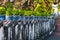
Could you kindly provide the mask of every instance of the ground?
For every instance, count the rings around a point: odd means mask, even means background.
[[[52,35],[46,40],[60,40],[60,20],[59,18],[56,22],[56,30],[53,35]]]

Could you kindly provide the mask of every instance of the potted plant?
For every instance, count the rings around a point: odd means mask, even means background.
[[[11,2],[7,2],[6,5],[6,19],[11,20],[13,20],[13,15],[12,17],[13,9],[13,4]]]
[[[0,20],[5,20],[5,13],[6,11],[4,7],[0,7]]]
[[[19,10],[19,15],[22,16],[23,16],[25,12],[24,11],[26,10]]]
[[[19,18],[19,10],[18,9],[14,9],[13,12],[13,14],[14,20],[18,20]]]
[[[13,10],[9,8],[7,8],[6,13],[6,19],[11,20],[13,20],[13,15],[12,17]]]

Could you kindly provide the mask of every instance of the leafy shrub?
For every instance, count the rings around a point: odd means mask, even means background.
[[[6,3],[7,8],[1,7],[0,8],[0,15],[5,14],[6,12],[6,16],[10,16],[14,15],[18,16],[16,15],[25,16],[32,16],[30,15],[39,16],[49,16],[54,13],[50,11],[53,11],[49,3],[48,2],[48,6],[45,5],[47,5],[44,0],[39,0],[39,1],[36,6],[34,10],[32,12],[31,10],[28,6],[25,10],[21,9],[23,10],[18,9],[14,9],[14,8],[13,4],[9,2],[10,3]],[[54,2],[52,1],[54,0],[49,0],[50,3]],[[35,1],[37,0],[33,0]],[[50,6],[50,10],[49,8]],[[59,10],[60,10],[60,9],[59,8]]]
[[[6,10],[5,9],[4,7],[0,7],[0,15],[4,15]]]
[[[6,4],[7,8],[11,8],[12,9],[13,8],[13,4],[9,2],[7,3]]]
[[[19,10],[15,9],[14,11],[13,9],[13,15],[15,15],[15,16],[19,15]]]
[[[6,16],[12,16],[13,12],[13,9],[9,8],[6,10]]]
[[[19,10],[19,14],[20,16],[24,16],[25,11],[24,13],[25,10]]]
[[[42,3],[39,4],[39,2],[34,10],[35,12],[36,10],[36,15],[39,16],[50,16],[51,14],[51,10],[48,9],[48,7],[45,7],[47,6]],[[42,1],[43,1],[44,0],[42,0]],[[52,9],[52,8],[51,7],[51,9]]]

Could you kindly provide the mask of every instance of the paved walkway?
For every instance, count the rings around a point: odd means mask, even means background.
[[[53,35],[46,40],[60,40],[60,34],[59,36],[57,35]]]
[[[52,35],[46,40],[60,40],[60,20],[59,18],[56,22],[57,26],[56,24],[56,30],[53,35]]]

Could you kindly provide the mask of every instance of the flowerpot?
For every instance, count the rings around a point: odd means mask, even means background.
[[[23,16],[20,17],[21,20],[25,20],[25,17]]]
[[[13,21],[13,16],[6,16],[6,20],[10,20]]]
[[[0,20],[5,20],[5,15],[0,15]]]
[[[28,15],[27,17],[26,15],[25,20],[28,21],[29,19]]]
[[[13,19],[14,20],[19,20],[19,16],[15,16],[14,14]]]
[[[29,19],[30,20],[34,20],[34,17],[30,16]]]

